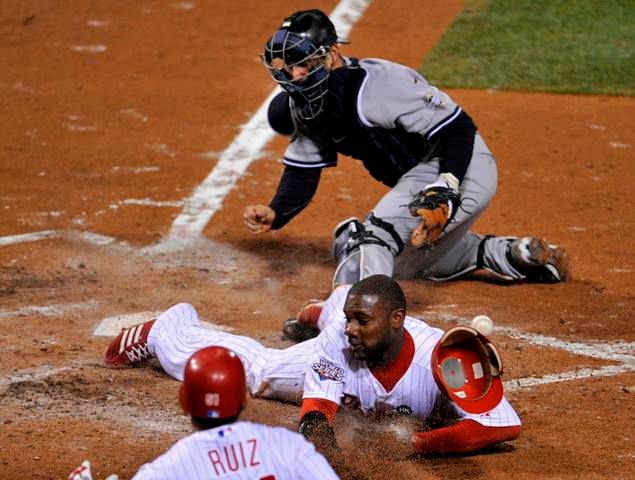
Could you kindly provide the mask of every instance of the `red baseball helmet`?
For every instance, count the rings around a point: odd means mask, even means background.
[[[246,387],[245,372],[242,362],[236,353],[224,347],[213,346],[199,350],[190,357],[185,367],[183,383],[180,388],[179,395],[180,402],[185,412],[194,417],[203,418],[224,418],[237,416],[246,401]]]
[[[440,390],[451,400],[466,412],[478,414],[491,410],[499,404],[503,396],[503,390],[501,378],[503,367],[501,358],[496,348],[488,339],[473,328],[460,326],[446,331],[433,350],[431,360],[431,365],[434,378]]]

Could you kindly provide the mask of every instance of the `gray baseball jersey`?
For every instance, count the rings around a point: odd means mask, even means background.
[[[426,79],[413,69],[386,60],[370,58],[361,60],[358,65],[367,72],[356,99],[357,113],[360,121],[367,127],[389,129],[401,128],[407,132],[420,134],[425,140],[431,141],[434,135],[458,116],[462,110],[448,95],[428,83]],[[337,138],[323,137],[296,120],[296,130],[285,152],[283,161],[286,165],[305,168],[319,168],[337,165]],[[420,161],[427,160],[423,156]],[[428,148],[431,153],[435,150]]]
[[[349,154],[362,160],[371,175],[393,188],[379,201],[371,213],[393,228],[406,250],[397,255],[400,246],[393,233],[366,218],[363,223],[365,229],[385,244],[364,243],[352,254],[336,254],[338,268],[334,276],[334,284],[350,284],[370,275],[379,273],[406,278],[418,273],[433,280],[448,280],[478,268],[484,268],[504,278],[519,279],[524,277],[509,261],[506,254],[510,237],[486,238],[470,231],[471,226],[488,205],[495,194],[498,180],[496,162],[481,136],[476,132],[470,161],[459,188],[464,204],[433,249],[421,250],[410,247],[410,236],[421,220],[410,215],[408,205],[415,193],[438,181],[443,155],[439,143],[439,136],[462,115],[462,110],[449,95],[430,84],[423,76],[411,68],[381,59],[362,59],[357,66],[365,72],[353,98],[341,101],[354,101],[354,118],[346,120],[360,125],[348,131],[368,130],[368,151],[356,144],[352,153],[341,147],[348,140],[327,129],[321,132],[315,124],[305,124],[294,114],[295,131],[285,152],[283,161],[287,166],[302,168],[321,168],[337,165],[337,152]]]

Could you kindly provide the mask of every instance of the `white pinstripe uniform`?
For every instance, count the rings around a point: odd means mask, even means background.
[[[432,376],[430,361],[431,351],[443,332],[413,317],[406,317],[405,326],[415,342],[415,355],[412,365],[391,392],[386,392],[364,364],[356,360],[349,351],[348,341],[343,333],[346,320],[342,309],[350,286],[340,286],[333,291],[325,303],[318,324],[322,332],[318,337],[282,350],[268,348],[251,338],[203,328],[194,307],[188,304],[178,304],[161,314],[149,334],[148,343],[150,350],[155,353],[165,371],[176,379],[181,380],[187,359],[195,352],[204,347],[216,345],[232,349],[239,355],[245,367],[248,387],[253,396],[299,402],[304,393],[304,398],[323,398],[340,404],[343,395],[359,399],[361,408],[365,411],[406,406],[418,417],[423,419],[429,415],[440,392]],[[520,425],[520,419],[504,397],[500,404],[493,410],[479,415],[470,414],[457,408],[460,417],[472,419],[486,426],[509,426]],[[342,369],[344,381],[322,378],[312,367],[323,361]]]
[[[132,480],[191,480],[198,479],[267,480],[302,479],[337,479],[338,477],[325,459],[302,435],[280,427],[273,427],[247,422],[238,422],[206,431],[200,431],[180,440],[165,453],[150,463],[143,465]]]
[[[315,339],[295,345],[283,350],[265,347],[256,340],[248,337],[232,334],[203,327],[193,306],[189,304],[181,303],[170,308],[158,317],[148,336],[148,347],[158,358],[164,370],[173,377],[182,382],[186,362],[193,353],[208,346],[222,346],[230,349],[237,353],[245,368],[248,389],[253,396],[299,402],[301,398],[305,372],[313,356],[313,347],[316,343]]]
[[[334,291],[320,317],[320,325],[323,329],[318,338],[311,370],[306,374],[303,397],[329,400],[339,405],[343,398],[354,401],[344,403],[358,405],[362,412],[368,413],[374,410],[396,410],[410,413],[418,418],[424,419],[430,415],[440,392],[433,377],[430,365],[432,350],[444,332],[412,317],[406,317],[404,325],[414,341],[415,352],[412,364],[390,392],[386,391],[379,381],[375,378],[364,362],[357,360],[350,349],[347,338],[342,334],[346,319],[342,309],[350,286],[342,286]],[[495,427],[514,426],[520,425],[520,419],[508,401],[504,397],[499,405],[492,410],[483,414],[469,414],[455,405],[459,418],[472,419],[485,426]]]

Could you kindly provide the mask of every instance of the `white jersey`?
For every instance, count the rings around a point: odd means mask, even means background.
[[[322,331],[318,337],[283,349],[268,348],[252,338],[206,328],[201,323],[193,306],[185,303],[175,305],[160,315],[148,336],[148,346],[157,357],[165,371],[182,382],[186,362],[193,353],[208,346],[223,346],[236,352],[245,366],[247,384],[251,395],[258,397],[298,402],[303,398],[324,398],[340,404],[343,395],[359,400],[364,411],[395,408],[399,411],[411,411],[422,420],[430,413],[437,398],[442,395],[433,379],[430,364],[431,351],[443,332],[411,317],[407,317],[405,325],[415,344],[415,355],[411,366],[391,391],[387,393],[367,367],[350,355],[348,341],[344,333],[346,320],[342,309],[350,286],[340,286],[334,290],[324,305],[318,324]],[[482,415],[469,414],[457,409],[459,414],[472,419],[486,426],[507,426],[520,425],[520,420],[507,400],[503,399],[495,409]],[[341,372],[342,379],[321,378],[315,369],[321,366],[327,372]],[[334,365],[336,370],[330,370],[328,365]]]
[[[356,359],[350,349],[347,338],[344,334],[345,319],[343,307],[349,287],[342,286],[335,290],[329,299],[320,317],[320,324],[324,328],[319,337],[310,371],[306,373],[303,398],[314,398],[328,400],[337,404],[354,405],[366,414],[376,410],[390,410],[405,414],[411,414],[421,419],[428,417],[442,394],[438,388],[431,371],[431,354],[434,347],[444,332],[412,317],[406,317],[404,327],[413,339],[415,350],[411,365],[390,391],[386,391],[384,387],[372,374],[365,362]],[[520,425],[520,418],[504,397],[499,405],[492,410],[483,414],[470,414],[455,406],[460,418],[470,418],[485,426],[497,427]]]
[[[215,479],[240,480],[333,479],[339,478],[322,455],[302,435],[280,427],[273,427],[247,422],[238,422],[212,429],[197,432],[179,441],[165,453],[150,463],[143,465],[132,480],[176,480]]]
[[[313,356],[313,347],[316,343],[316,338],[284,349],[267,348],[255,339],[208,328],[203,326],[194,307],[189,304],[181,303],[171,307],[158,317],[148,336],[148,346],[151,352],[156,355],[166,373],[182,382],[186,363],[190,356],[200,349],[211,346],[222,346],[233,350],[240,358],[243,363],[246,373],[247,386],[251,394],[256,397],[269,398],[300,403],[305,374]]]

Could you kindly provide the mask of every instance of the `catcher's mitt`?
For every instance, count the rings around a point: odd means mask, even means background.
[[[459,193],[455,190],[444,186],[431,186],[414,195],[413,199],[408,205],[411,215],[421,217],[421,222],[411,234],[411,244],[417,248],[430,248],[435,241],[439,238],[454,217],[460,205],[461,201]]]

